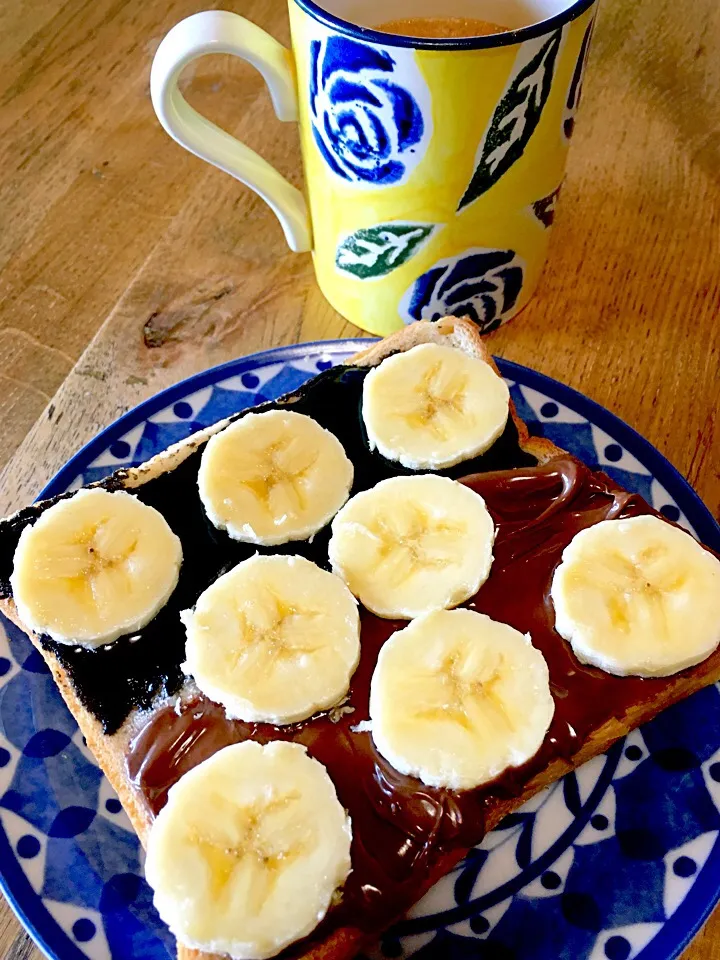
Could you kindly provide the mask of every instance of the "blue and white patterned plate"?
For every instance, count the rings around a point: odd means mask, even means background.
[[[667,960],[678,955],[720,897],[720,691],[712,686],[672,709],[546,791],[504,821],[457,869],[439,883],[377,949],[376,957],[414,956],[428,960],[502,959],[509,960]],[[0,884],[24,924],[48,956],[62,960],[167,959],[173,941],[152,909],[150,892],[142,877],[142,853],[119,802],[89,753],[41,658],[18,630],[3,620],[0,635]],[[317,372],[346,359],[360,344],[348,339],[282,348],[231,362],[198,375],[150,399],[106,429],[70,460],[42,493],[46,497],[97,479],[120,467],[138,463],[217,419],[295,388]],[[686,482],[651,445],[610,413],[576,392],[533,371],[502,360],[500,365],[520,414],[534,432],[541,433],[637,493],[719,551],[720,529]]]

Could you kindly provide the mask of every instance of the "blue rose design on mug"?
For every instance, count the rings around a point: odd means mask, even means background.
[[[312,40],[310,55],[310,112],[314,138],[323,157],[335,174],[349,182],[380,186],[396,184],[405,180],[425,152],[431,125],[429,108],[424,111],[416,98],[401,81],[411,81],[414,92],[425,90],[429,105],[429,93],[416,65],[412,51],[394,51],[392,57],[386,49],[332,34],[323,41]]]
[[[524,278],[524,263],[514,250],[473,248],[457,256],[439,261],[416,280],[402,298],[399,310],[404,323],[409,323],[420,320],[437,320],[447,315],[468,316],[475,322],[483,333],[496,329],[505,320],[509,318],[519,298]]]

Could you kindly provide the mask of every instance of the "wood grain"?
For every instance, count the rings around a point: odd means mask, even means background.
[[[183,0],[48,0],[0,6],[0,403],[4,427],[0,440],[0,514],[32,499],[69,455],[122,412],[163,387],[205,367],[261,348],[294,341],[360,335],[325,303],[315,285],[309,256],[290,254],[270,210],[239,184],[179,149],[159,128],[146,95],[150,60],[160,38],[176,20],[204,6],[231,6],[286,41],[286,15],[281,0],[236,0],[234,5]],[[552,244],[550,262],[538,295],[521,316],[491,337],[494,352],[540,370],[578,388],[621,416],[647,437],[686,475],[716,515],[720,514],[720,323],[720,8],[714,0],[695,0],[691,8],[669,0],[604,0],[585,85],[583,104]],[[186,93],[193,104],[258,149],[296,183],[301,184],[297,132],[276,122],[258,73],[227,58],[208,58],[185,77]],[[0,907],[0,956],[25,960],[40,956],[3,903]],[[685,960],[720,960],[720,916],[717,912],[685,954]]]

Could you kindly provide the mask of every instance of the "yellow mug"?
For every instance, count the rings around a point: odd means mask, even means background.
[[[328,302],[348,320],[372,334],[385,335],[412,321],[467,314],[487,333],[523,309],[535,289],[546,258],[549,230],[562,180],[592,32],[595,0],[424,0],[289,0],[292,53],[244,17],[225,11],[203,11],[177,24],[160,43],[151,71],[151,101],[164,128],[180,144],[254,189],[275,211],[293,251],[312,251],[318,283]],[[252,63],[264,75],[279,119],[299,121],[308,200],[260,156],[196,112],[183,98],[177,84],[183,67],[206,53],[232,53]],[[457,39],[420,39],[374,31],[371,24],[422,13],[437,15],[441,6],[443,16],[480,16],[508,27],[507,33]]]

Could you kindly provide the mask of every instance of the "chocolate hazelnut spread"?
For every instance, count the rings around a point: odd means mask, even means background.
[[[588,744],[597,743],[596,753],[625,732],[624,722],[635,726],[635,704],[659,699],[652,712],[684,695],[682,675],[661,679],[617,678],[577,662],[568,644],[556,633],[549,592],[552,575],[564,548],[578,531],[601,520],[654,513],[645,501],[620,489],[604,474],[592,471],[571,456],[563,456],[541,466],[466,476],[462,481],[484,497],[498,529],[490,578],[466,605],[529,634],[548,662],[556,713],[541,750],[524,766],[510,769],[490,784],[463,793],[427,787],[417,780],[398,773],[377,752],[362,722],[367,720],[370,681],[380,647],[405,622],[384,620],[362,610],[361,633],[362,655],[345,704],[353,710],[322,715],[296,725],[277,727],[227,720],[222,709],[199,694],[175,709],[171,704],[153,713],[132,741],[127,759],[129,776],[153,815],[163,807],[169,788],[186,772],[225,745],[250,738],[263,742],[280,738],[300,743],[326,767],[353,822],[353,868],[339,904],[333,908],[309,941],[341,926],[361,926],[368,934],[382,931],[510,810],[533,792],[532,779],[551,768],[555,779],[588,754]]]

